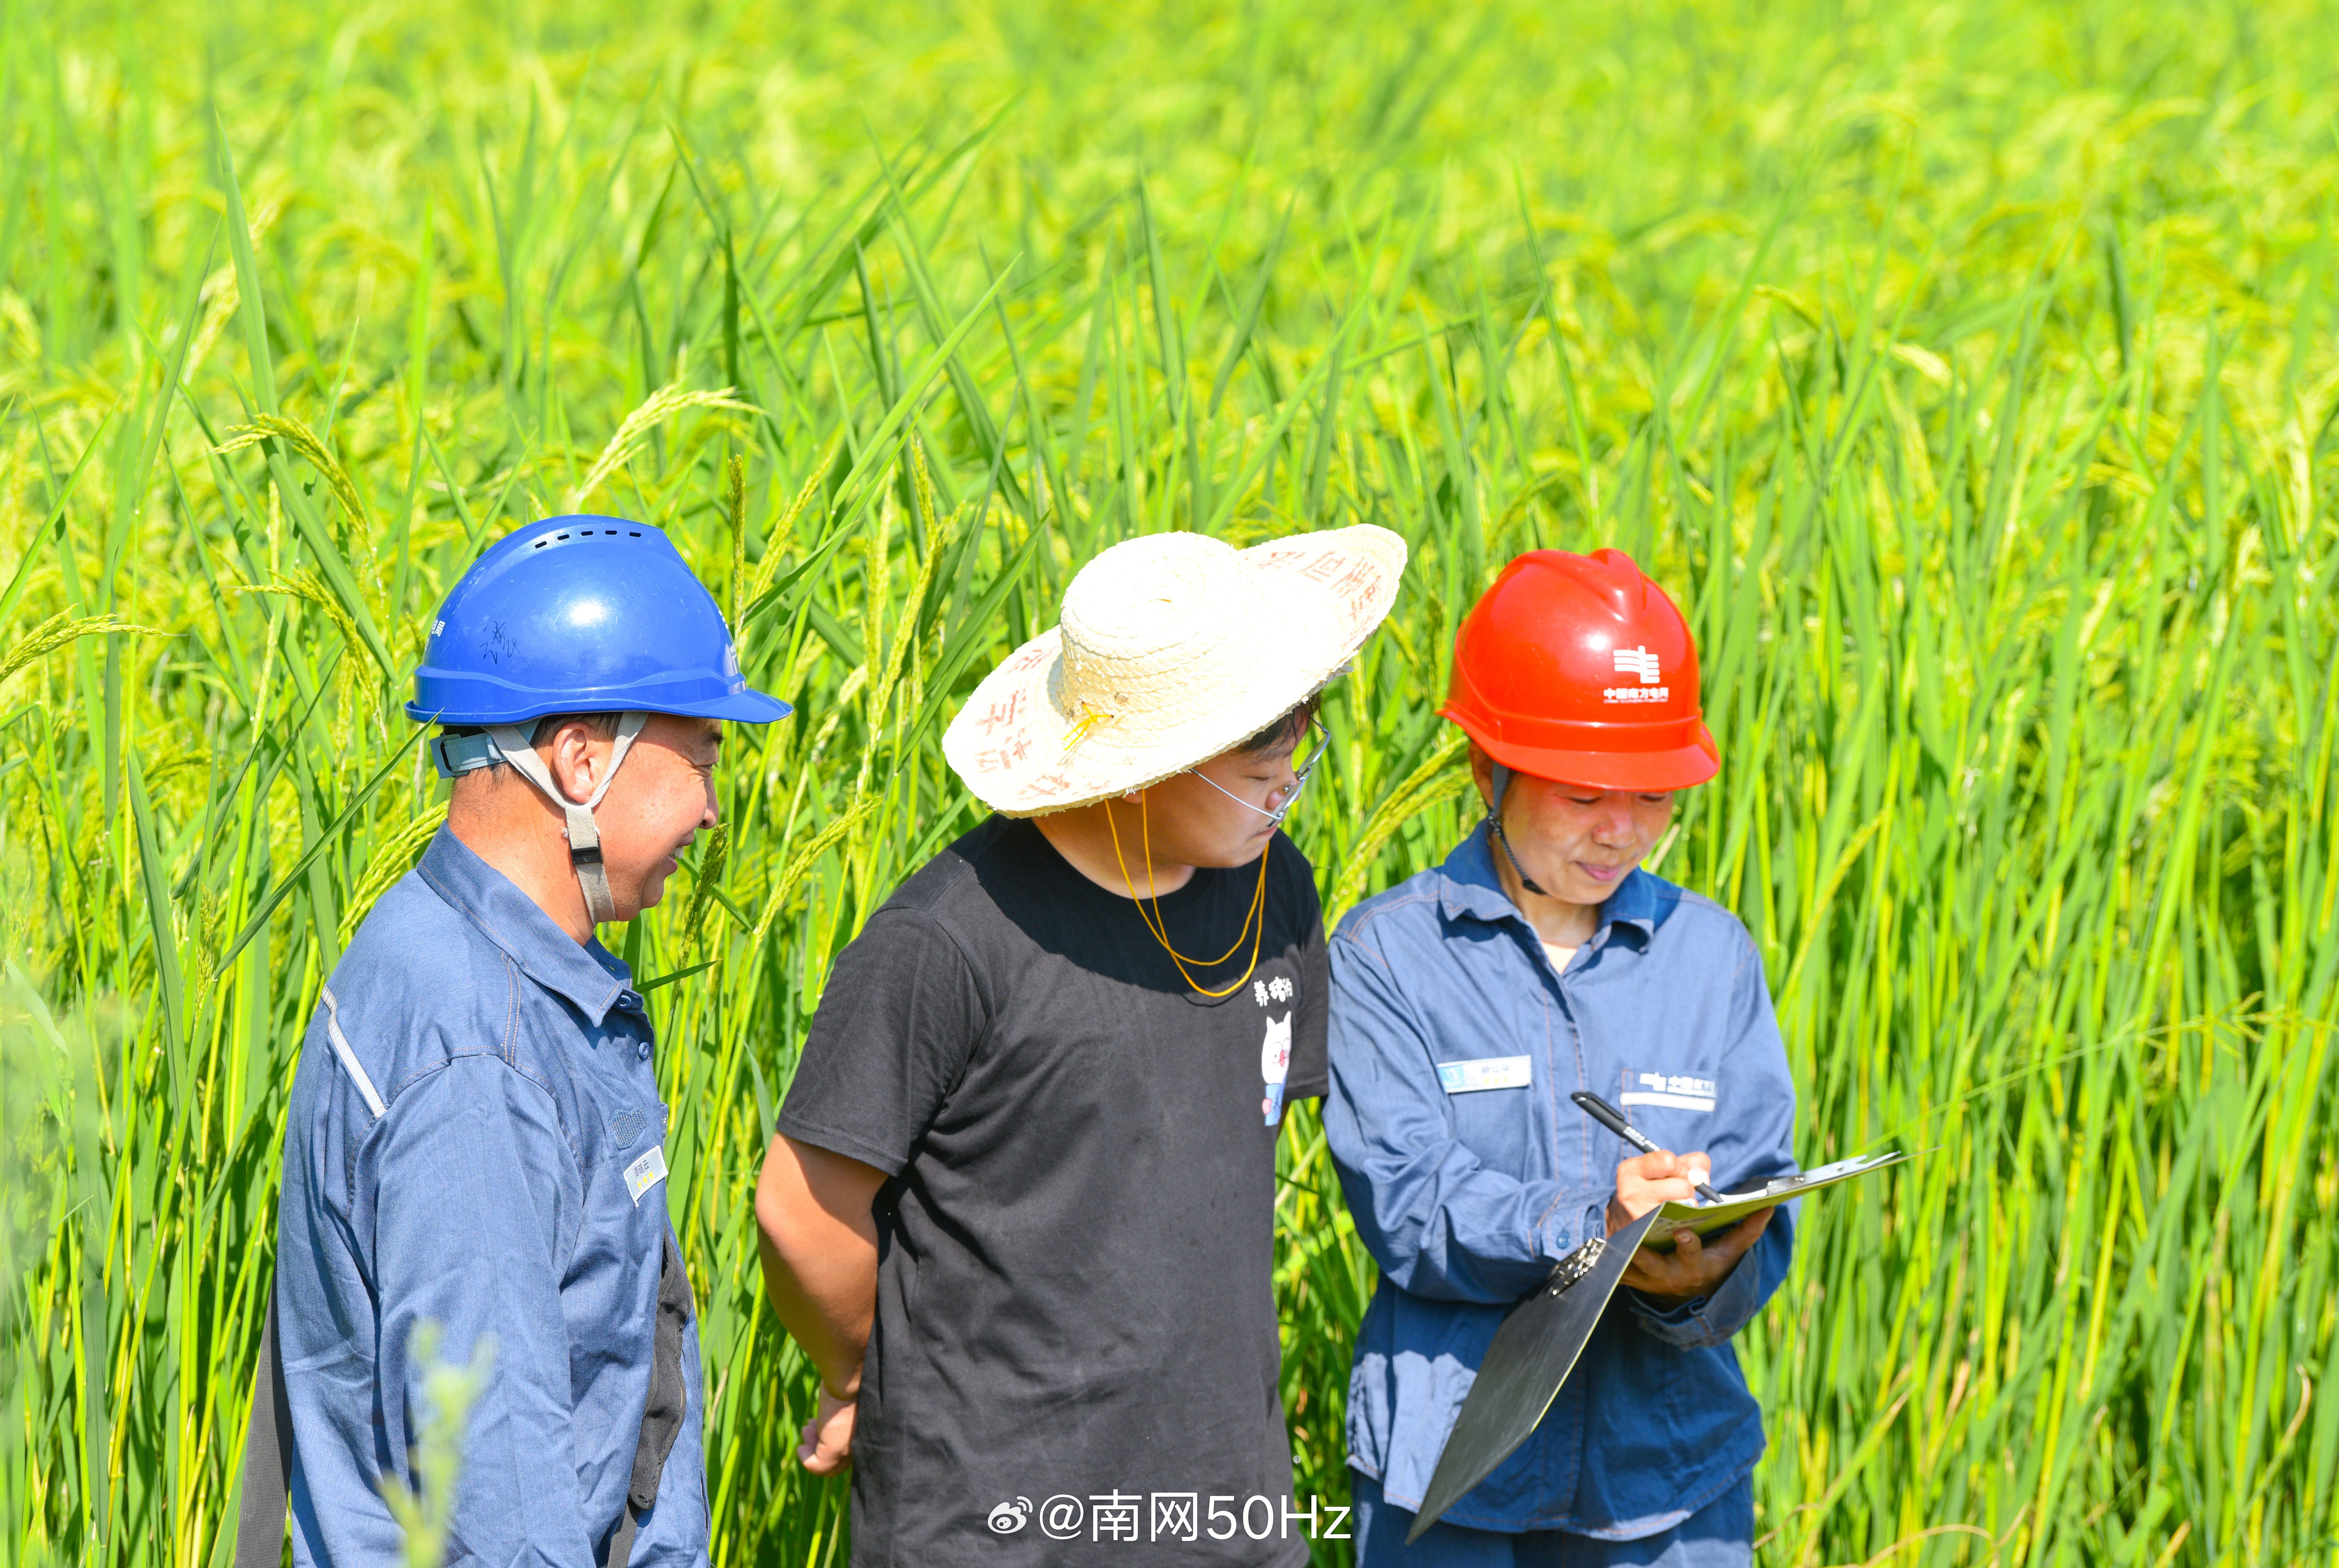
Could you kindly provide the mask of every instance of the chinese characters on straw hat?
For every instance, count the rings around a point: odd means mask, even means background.
[[[988,676],[952,723],[944,739],[945,757],[973,794],[994,812],[1020,817],[1072,809],[1150,786],[1240,745],[1320,688],[1349,662],[1391,607],[1407,552],[1392,531],[1367,525],[1289,537],[1241,550],[1210,536],[1179,532],[1133,537],[1102,552],[1075,576],[1065,593],[1059,626],[1027,643]]]

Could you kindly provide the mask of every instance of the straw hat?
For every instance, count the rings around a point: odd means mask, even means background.
[[[1240,551],[1216,537],[1184,532],[1138,537],[1107,549],[1077,573],[1065,594],[1059,626],[1028,642],[984,680],[948,728],[943,751],[953,770],[983,804],[1006,816],[1028,816],[1076,808],[1153,784],[1239,745],[1315,692],[1342,669],[1389,610],[1407,553],[1402,538],[1387,529],[1367,525],[1294,536]]]

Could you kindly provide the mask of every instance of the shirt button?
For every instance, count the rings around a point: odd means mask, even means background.
[[[644,1060],[647,1060],[651,1054],[651,1044],[646,1040],[643,1040],[637,1046],[637,1059]]]

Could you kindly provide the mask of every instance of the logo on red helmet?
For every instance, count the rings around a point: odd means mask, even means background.
[[[1618,648],[1613,652],[1614,669],[1618,674],[1635,674],[1643,685],[1653,685],[1661,683],[1661,670],[1658,656],[1642,646],[1631,649]]]
[[[1643,646],[1613,649],[1614,668],[1619,675],[1635,675],[1640,684],[1636,685],[1613,686],[1604,689],[1604,699],[1608,704],[1661,703],[1670,700],[1670,687],[1661,684],[1662,675],[1659,656]]]

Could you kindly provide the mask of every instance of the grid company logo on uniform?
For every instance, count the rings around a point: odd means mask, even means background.
[[[1660,684],[1662,676],[1659,657],[1643,646],[1629,649],[1618,648],[1612,650],[1615,673],[1638,676],[1638,685],[1605,687],[1604,701],[1611,703],[1665,702],[1669,699],[1669,687]]]
[[[1619,1098],[1622,1106],[1643,1105],[1712,1113],[1716,1106],[1716,1081],[1696,1076],[1627,1070],[1624,1075],[1624,1088]]]
[[[1001,1535],[1020,1533],[1036,1515],[1041,1533],[1052,1540],[1130,1543],[1175,1542],[1293,1539],[1293,1526],[1304,1523],[1308,1530],[1301,1539],[1347,1541],[1349,1510],[1311,1495],[1308,1509],[1294,1508],[1296,1498],[1187,1493],[1123,1494],[1117,1490],[1085,1497],[1056,1494],[1035,1507],[1021,1495],[995,1505],[985,1519],[988,1529]]]

